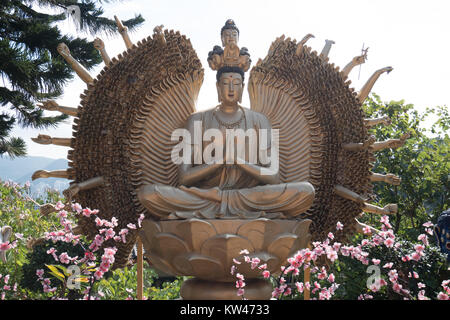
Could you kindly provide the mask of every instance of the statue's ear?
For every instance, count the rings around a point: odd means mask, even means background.
[[[244,91],[245,85],[245,83],[242,83],[242,89],[240,93],[239,102],[240,103],[242,103],[242,96]]]
[[[219,87],[219,83],[217,82],[216,81],[216,86],[218,97],[218,101],[219,103],[223,101],[222,100],[221,91]]]

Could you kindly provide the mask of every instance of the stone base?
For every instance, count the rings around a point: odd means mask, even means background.
[[[180,295],[185,300],[242,300],[242,296],[237,296],[237,290],[235,282],[220,282],[210,281],[195,278],[189,279],[182,283]],[[250,279],[246,281],[244,297],[249,300],[268,300],[271,298],[273,289],[270,281],[261,279]]]

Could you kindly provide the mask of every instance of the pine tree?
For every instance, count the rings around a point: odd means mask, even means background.
[[[1,0],[0,5],[0,74],[3,80],[0,86],[0,105],[3,109],[0,114],[0,156],[7,154],[12,157],[26,155],[26,145],[22,138],[9,137],[10,130],[17,124],[23,127],[43,128],[56,127],[58,123],[66,119],[66,115],[51,117],[44,116],[43,111],[36,106],[36,102],[62,95],[64,86],[74,76],[74,72],[57,51],[58,44],[64,42],[69,48],[73,57],[89,70],[102,61],[98,52],[86,38],[76,38],[62,34],[55,23],[71,17],[79,7],[79,18],[76,22],[80,30],[93,35],[101,32],[111,34],[118,31],[114,20],[102,17],[103,11],[99,4],[102,0]],[[131,31],[145,20],[139,15],[122,23]],[[43,13],[44,9],[52,9],[53,14]]]

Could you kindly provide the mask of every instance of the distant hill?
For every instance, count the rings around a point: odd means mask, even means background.
[[[38,179],[34,181],[31,181],[31,177],[34,172],[41,169],[49,171],[62,169],[66,169],[68,166],[68,161],[65,159],[56,159],[41,157],[31,156],[27,157],[16,158],[12,159],[8,157],[0,158],[0,178],[2,181],[11,180],[22,185],[29,181],[31,184],[31,193],[33,197],[44,195],[47,189],[54,189],[60,192],[69,187],[69,181],[65,179],[54,178],[44,179]]]

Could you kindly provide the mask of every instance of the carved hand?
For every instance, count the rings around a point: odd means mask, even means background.
[[[54,100],[47,100],[38,105],[41,109],[43,109],[51,111],[58,111],[58,107],[59,107],[58,103]]]
[[[41,215],[45,216],[49,215],[49,214],[57,211],[54,205],[50,203],[48,203],[40,206],[39,210]]]
[[[80,191],[80,188],[78,184],[76,183],[74,183],[67,189],[63,191],[63,196],[64,194],[65,198],[70,200],[74,196]]]
[[[99,51],[104,49],[105,48],[104,43],[100,38],[96,38],[93,43],[94,47],[98,50],[99,50]]]
[[[398,205],[396,204],[390,204],[386,205],[383,209],[388,214],[393,214],[397,213],[398,209]]]
[[[368,139],[365,142],[364,140],[363,146],[364,148],[368,148],[370,146],[375,143],[376,139],[377,138],[373,135],[370,135]]]
[[[34,172],[32,176],[32,180],[35,180],[39,178],[48,178],[49,176],[48,171],[43,170],[39,170],[35,172]]]
[[[39,134],[37,138],[32,138],[33,141],[40,144],[52,144],[52,139],[49,135],[45,135]]]
[[[391,125],[392,121],[391,120],[388,116],[384,117],[383,118],[383,124],[386,126]]]
[[[57,49],[60,54],[65,57],[69,57],[71,55],[70,52],[69,48],[68,47],[65,43],[60,43],[59,45],[58,43]]]
[[[384,181],[392,185],[400,185],[401,181],[401,178],[393,174],[386,174],[384,178]]]
[[[408,133],[406,134],[405,134],[399,139],[394,139],[390,140],[390,142],[389,146],[392,148],[398,148],[404,145],[406,141],[410,136],[410,134]]]
[[[357,65],[364,64],[367,59],[367,49],[369,48],[367,48],[362,55],[354,57],[352,60],[352,64]]]

